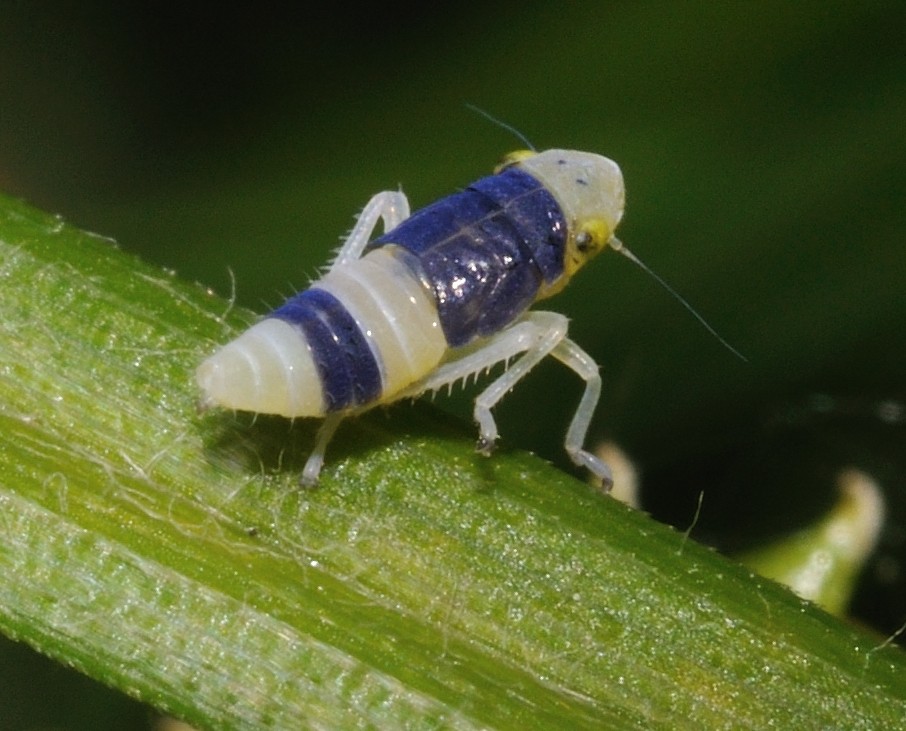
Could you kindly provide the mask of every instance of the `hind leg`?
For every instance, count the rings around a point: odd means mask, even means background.
[[[386,233],[410,216],[410,208],[407,198],[401,191],[384,191],[373,196],[366,205],[358,217],[355,225],[330,266],[330,270],[360,258],[364,250],[371,239],[379,220],[383,220],[383,228]]]
[[[344,417],[336,412],[327,416],[322,423],[317,433],[315,446],[307,460],[300,478],[300,484],[305,487],[313,487],[317,485],[320,472],[324,462],[326,448],[334,435],[339,424]]]

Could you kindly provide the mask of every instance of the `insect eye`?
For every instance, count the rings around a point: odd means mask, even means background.
[[[580,231],[576,237],[575,242],[577,250],[581,253],[585,253],[594,247],[594,237],[587,231]]]

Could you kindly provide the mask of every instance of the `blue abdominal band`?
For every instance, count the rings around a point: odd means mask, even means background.
[[[449,347],[458,347],[500,331],[521,315],[534,301],[542,282],[551,282],[562,274],[567,225],[561,210],[553,197],[536,178],[516,168],[508,168],[498,174],[481,179],[461,192],[447,197],[417,212],[394,229],[370,244],[370,249],[394,244],[405,250],[400,257],[433,291],[441,324]]]
[[[341,302],[325,290],[311,288],[292,297],[269,315],[293,324],[303,332],[310,346],[321,380],[327,412],[334,412],[374,402],[381,395],[382,381],[379,366],[365,338],[355,321]]]

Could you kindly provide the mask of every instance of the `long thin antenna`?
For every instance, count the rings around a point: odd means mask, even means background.
[[[527,148],[533,152],[537,151],[535,147],[527,137],[515,127],[495,117],[486,111],[470,103],[466,103],[466,107],[476,113],[509,132],[522,142]]]
[[[748,363],[748,359],[731,345],[680,295],[657,274],[637,257],[618,239],[612,236],[608,243],[611,248],[628,258],[653,278],[695,317],[701,325],[732,353],[743,361]]]

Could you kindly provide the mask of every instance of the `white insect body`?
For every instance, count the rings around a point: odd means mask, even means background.
[[[202,362],[196,373],[204,405],[293,417],[321,417],[325,419],[302,475],[303,484],[316,484],[327,445],[342,419],[379,405],[440,388],[522,355],[475,399],[474,416],[480,428],[478,450],[489,454],[499,434],[490,409],[543,358],[551,354],[585,381],[585,390],[566,433],[565,448],[571,459],[609,487],[612,478],[606,464],[582,448],[602,385],[596,363],[567,336],[567,319],[561,314],[528,310],[534,302],[559,292],[578,269],[608,245],[622,250],[614,232],[625,210],[622,172],[614,161],[592,153],[564,150],[513,153],[490,175],[410,216],[407,198],[400,192],[379,192],[366,206],[327,274]],[[371,241],[379,220],[386,233]]]

